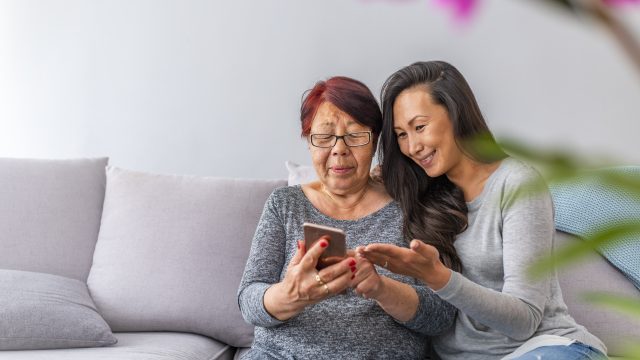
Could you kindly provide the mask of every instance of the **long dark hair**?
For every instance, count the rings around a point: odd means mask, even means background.
[[[382,175],[387,192],[400,204],[404,214],[404,234],[407,239],[419,239],[437,248],[444,264],[456,271],[462,270],[462,264],[453,244],[456,236],[465,230],[468,224],[466,204],[462,190],[450,181],[444,174],[435,178],[429,177],[423,169],[401,152],[394,129],[393,107],[397,97],[403,90],[417,86],[425,86],[433,101],[445,108],[452,123],[455,140],[460,150],[475,160],[485,162],[480,157],[475,156],[465,141],[481,136],[496,144],[482,115],[472,90],[460,72],[450,64],[440,61],[416,62],[399,70],[387,79],[382,87],[381,96],[383,115],[383,126],[380,142],[380,161],[382,165]]]

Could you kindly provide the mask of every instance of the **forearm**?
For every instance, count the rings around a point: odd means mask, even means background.
[[[477,321],[512,338],[519,340],[524,340],[529,338],[539,326],[543,311],[514,296],[491,289],[475,283],[458,273],[452,273],[451,280],[446,286],[435,292],[441,297],[455,306],[467,315]]]
[[[414,288],[407,284],[382,276],[380,288],[372,297],[384,311],[397,320],[401,322],[406,322],[414,317],[418,308],[419,300],[418,296]]]
[[[282,322],[270,314],[265,308],[263,300],[266,290],[272,285],[265,283],[254,283],[247,286],[240,291],[238,298],[239,305],[242,315],[246,322],[256,326],[267,327],[275,326],[281,324]]]

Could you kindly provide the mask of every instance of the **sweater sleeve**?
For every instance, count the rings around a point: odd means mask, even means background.
[[[417,293],[419,301],[417,310],[413,318],[405,322],[398,322],[407,328],[425,335],[431,336],[438,335],[442,333],[454,324],[456,312],[456,308],[448,302],[443,300],[427,287],[422,285],[411,285]]]
[[[276,196],[274,191],[270,196],[265,205],[253,239],[249,255],[238,291],[238,302],[242,315],[247,322],[256,326],[271,327],[283,323],[265,310],[263,298],[266,291],[271,285],[280,281],[280,277],[285,261],[286,233],[277,208]]]
[[[435,292],[441,297],[449,302],[473,319],[516,340],[526,340],[534,334],[541,322],[546,301],[550,294],[550,282],[548,278],[537,281],[530,279],[526,273],[527,268],[536,260],[551,254],[554,226],[552,201],[543,180],[532,170],[514,175],[505,183],[500,201],[500,207],[502,222],[501,226],[502,240],[504,284],[500,292],[477,284],[458,273],[453,272],[450,280],[446,286]]]

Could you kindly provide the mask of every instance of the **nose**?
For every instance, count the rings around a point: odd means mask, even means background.
[[[422,151],[424,147],[423,146],[419,140],[411,137],[410,135],[408,138],[409,147],[409,151],[410,155],[414,156],[418,154]]]
[[[332,155],[339,156],[347,155],[349,150],[349,148],[346,144],[344,138],[339,138],[336,143],[332,149]]]

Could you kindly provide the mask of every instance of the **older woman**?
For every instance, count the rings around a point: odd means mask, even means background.
[[[350,257],[319,271],[315,269],[319,257],[328,245],[328,239],[320,240],[307,250],[304,245],[302,226],[305,221],[344,229],[348,248],[381,242],[407,247],[402,234],[402,214],[398,206],[386,193],[383,187],[369,180],[369,173],[382,123],[381,114],[376,100],[365,85],[351,78],[335,77],[316,84],[304,99],[301,110],[302,135],[307,138],[310,153],[319,181],[303,185],[276,189],[267,201],[253,241],[250,254],[238,293],[240,308],[245,319],[256,326],[254,343],[251,350],[243,359],[267,358],[288,359],[319,359],[424,358],[427,352],[427,335],[439,334],[452,325],[455,313],[454,308],[438,298],[426,287],[408,276],[392,274],[384,269],[377,269],[365,259]]]

